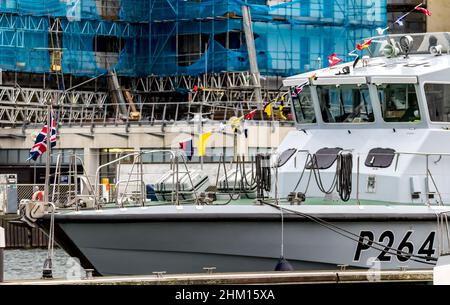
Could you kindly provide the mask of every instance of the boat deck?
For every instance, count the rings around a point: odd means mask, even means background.
[[[299,205],[295,205],[291,203],[284,199],[280,200],[280,205],[299,206],[402,206],[421,207],[425,207],[428,205],[421,203],[412,203],[408,204],[402,203],[392,203],[384,201],[364,200],[349,200],[348,202],[344,202],[339,200],[330,200],[322,198],[309,198],[304,202]],[[230,201],[226,200],[218,200],[208,206],[233,205],[259,205],[255,199],[239,199]],[[168,206],[175,205],[171,202],[167,201],[163,202],[153,201],[147,201],[144,205],[149,207],[154,206]],[[101,206],[104,208],[118,208],[117,204],[113,203],[109,203]],[[124,207],[126,208],[131,207],[135,207],[140,206],[135,204],[125,204]],[[193,205],[193,202],[180,202],[180,205]],[[267,199],[267,202],[274,203],[274,199]],[[434,204],[430,204],[430,206],[442,206],[435,203]],[[450,202],[449,204],[444,204],[443,206],[450,206]]]

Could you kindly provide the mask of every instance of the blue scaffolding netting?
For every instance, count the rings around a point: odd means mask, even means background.
[[[374,35],[376,28],[387,26],[386,0],[295,0],[289,1],[273,0],[208,0],[196,1],[174,0],[0,0],[0,69],[7,71],[16,71],[36,73],[51,73],[53,52],[57,46],[61,49],[61,72],[78,76],[96,76],[114,68],[118,75],[136,77],[151,75],[192,75],[249,70],[249,64],[242,20],[242,5],[250,8],[259,68],[263,74],[286,76],[317,68],[321,61],[325,63],[329,54],[334,53],[349,60],[348,54],[359,40]],[[60,20],[55,30],[55,19]]]

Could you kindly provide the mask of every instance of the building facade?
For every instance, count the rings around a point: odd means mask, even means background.
[[[249,136],[218,133],[211,138],[203,164],[217,162],[220,155],[230,158],[239,154],[252,155],[274,149],[293,126],[286,93],[281,87],[282,77],[326,66],[328,56],[333,52],[345,60],[357,41],[376,33],[376,28],[386,26],[386,1],[364,0],[267,0],[185,1],[177,0],[4,0],[0,5],[0,173],[19,173],[19,183],[41,183],[44,178],[45,155],[35,163],[27,161],[29,149],[47,116],[47,104],[51,103],[58,119],[58,141],[52,157],[52,169],[56,164],[56,156],[60,154],[64,171],[68,171],[71,155],[75,153],[83,159],[88,176],[94,176],[98,166],[126,152],[147,149],[178,149],[178,142],[191,136],[197,145],[199,132],[217,129],[218,124],[243,115],[263,104],[275,101],[273,114],[269,117],[261,109],[249,124]],[[248,10],[253,35],[246,36],[244,24],[244,9]],[[249,51],[253,44],[259,77],[252,71]],[[156,156],[146,161],[150,164],[167,164],[165,157]],[[103,169],[102,177],[114,177],[116,168]],[[194,157],[191,162],[200,164],[200,159]]]

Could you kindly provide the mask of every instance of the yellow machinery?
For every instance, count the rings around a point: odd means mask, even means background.
[[[62,51],[58,50],[53,50],[51,53],[51,71],[56,72],[60,72],[62,69]]]

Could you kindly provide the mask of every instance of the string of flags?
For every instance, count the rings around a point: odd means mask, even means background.
[[[365,40],[363,44],[359,43],[357,43],[356,49],[360,51],[364,50],[368,48],[369,48],[372,43],[373,39],[368,39],[370,40]]]
[[[199,157],[201,157],[205,156],[206,152],[206,148],[207,142],[212,135],[212,131],[208,131],[210,132],[206,132],[200,135],[198,145],[198,153]]]
[[[395,24],[402,26],[404,25],[403,22],[406,17],[415,12],[420,12],[428,16],[432,16],[432,13],[427,9],[422,6],[426,5],[422,2],[414,7],[413,9],[398,18],[391,24],[390,24],[385,28],[378,28],[377,33],[382,36],[387,31]],[[355,52],[369,49],[373,42],[373,38],[362,41],[362,43],[358,42],[356,45],[355,49],[350,52],[348,56],[356,57],[354,65],[355,66],[359,60],[360,56]],[[334,53],[328,57],[329,65],[330,69],[331,68],[339,63],[343,61]],[[293,93],[293,97],[294,95],[296,93]]]
[[[201,133],[197,144],[198,156],[203,158],[206,154],[206,149],[208,142],[214,133],[220,132],[224,132],[227,127],[230,127],[233,133],[243,133],[246,139],[248,136],[248,121],[252,120],[258,112],[258,109],[255,109],[240,117],[232,117],[227,123],[221,122],[218,128],[207,132]],[[194,155],[194,150],[193,139],[189,138],[179,142],[179,147],[185,154],[190,161]],[[267,116],[272,117],[274,110],[274,104],[280,100],[276,99],[267,103],[262,110]],[[284,103],[284,96],[280,98],[281,103],[278,107],[279,115],[283,120],[289,119],[284,114],[283,110],[287,107]],[[309,81],[297,86],[297,94],[300,94],[305,86],[309,83]],[[317,78],[314,74],[313,79]]]
[[[427,9],[423,7],[424,3],[422,2],[416,6],[411,10],[398,18],[393,23],[389,25],[385,28],[378,28],[376,32],[380,35],[384,35],[384,33],[390,29],[394,24],[396,24],[403,27],[404,23],[403,22],[406,17],[415,12],[420,12],[430,17],[432,16],[432,13]]]
[[[179,143],[180,147],[180,149],[184,151],[186,156],[189,161],[191,161],[193,156],[194,156],[194,152],[193,139],[191,138],[189,138]]]
[[[272,107],[273,103],[274,102],[271,102],[267,103],[264,107],[264,112],[268,117],[272,117],[273,109]]]
[[[257,112],[257,109],[254,110],[250,112],[250,113],[245,116],[245,120],[249,120],[253,119],[253,118]]]
[[[291,96],[295,98],[299,96],[303,91],[305,86],[309,84],[309,81],[307,81],[299,85],[294,87],[291,93]],[[316,78],[315,75],[311,78],[315,80],[317,77]]]
[[[332,67],[343,61],[343,59],[338,58],[336,54],[334,53],[328,57],[329,65],[329,67]]]
[[[358,42],[355,49],[350,52],[349,55],[350,56],[356,57],[356,61],[359,60],[359,55],[355,53],[358,51],[362,51],[368,49],[371,45],[373,41],[372,37],[371,39],[365,40],[361,43]]]

